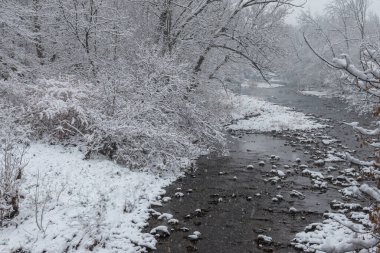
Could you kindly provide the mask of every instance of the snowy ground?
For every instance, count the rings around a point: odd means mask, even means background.
[[[370,233],[370,227],[368,214],[361,212],[350,212],[349,214],[357,222],[355,223],[344,214],[334,213],[327,213],[324,215],[326,219],[321,223],[314,223],[305,228],[305,231],[297,234],[292,244],[298,249],[308,252],[322,253],[327,252],[350,252],[354,253],[361,249],[360,253],[376,252],[375,246],[380,242]]]
[[[233,113],[234,124],[230,125],[228,128],[232,130],[240,130],[262,132],[269,132],[273,130],[279,131],[286,130],[307,130],[326,127],[326,125],[318,123],[314,118],[299,112],[294,111],[290,108],[273,104],[274,103],[267,102],[261,99],[243,95],[240,96],[232,94],[231,97],[232,102],[235,106],[235,109]]]
[[[142,232],[142,228],[146,225],[146,221],[149,217],[149,210],[152,203],[157,202],[164,193],[163,187],[167,186],[175,179],[175,175],[158,176],[153,173],[135,172],[105,160],[83,160],[83,154],[74,148],[69,148],[40,144],[32,144],[28,152],[29,162],[24,174],[24,181],[22,185],[24,199],[21,202],[20,214],[16,217],[8,227],[0,228],[0,252],[13,252],[20,248],[32,252],[67,252],[92,250],[96,252],[144,252],[142,245],[154,248],[156,241],[153,235]]]

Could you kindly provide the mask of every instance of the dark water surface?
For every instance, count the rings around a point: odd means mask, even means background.
[[[188,172],[186,177],[180,179],[169,187],[165,196],[170,196],[173,200],[154,210],[172,214],[179,220],[179,225],[169,226],[173,229],[169,237],[159,239],[156,252],[204,252],[208,253],[225,252],[296,252],[289,244],[296,233],[301,231],[310,223],[322,221],[323,213],[330,210],[330,202],[334,199],[346,201],[338,191],[339,187],[329,183],[326,192],[312,187],[310,178],[301,175],[300,164],[305,164],[314,171],[324,171],[326,167],[332,165],[341,169],[348,168],[349,164],[341,163],[327,164],[321,168],[313,165],[314,161],[325,156],[332,147],[343,150],[359,149],[351,129],[341,123],[345,121],[358,121],[367,125],[370,121],[370,116],[360,116],[345,110],[346,105],[337,99],[327,99],[297,94],[293,86],[286,86],[272,89],[244,88],[241,93],[263,98],[268,101],[325,119],[331,119],[326,123],[333,127],[306,133],[239,134],[231,138],[230,155],[226,157],[203,157],[198,160],[197,170]],[[274,176],[270,173],[274,166],[285,172],[287,169],[290,174],[284,179],[274,184],[267,180]],[[321,143],[320,135],[327,135],[340,140],[330,147]],[[256,240],[259,233],[273,238],[273,243],[269,245],[260,245]],[[195,231],[200,231],[202,240],[191,242],[186,237]],[[159,225],[167,225],[166,222],[152,217],[148,230]],[[303,193],[305,197],[293,197],[289,194],[293,189]],[[273,202],[272,198],[279,194],[283,196],[283,201]],[[182,192],[186,195],[181,198],[174,197],[176,192]],[[291,206],[299,211],[295,214],[289,212]],[[366,150],[359,150],[358,155],[366,156]],[[255,169],[247,170],[247,164],[252,164]],[[259,161],[266,161],[264,166],[259,166]],[[183,227],[189,228],[189,232],[182,232]],[[278,156],[280,159],[271,159],[272,155]],[[298,157],[302,162],[295,162]],[[194,210],[201,209],[200,213]]]

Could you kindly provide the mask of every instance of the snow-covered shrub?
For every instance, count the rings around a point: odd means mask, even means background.
[[[6,94],[8,107],[13,109],[13,119],[17,119],[19,125],[23,127],[28,135],[37,138],[53,139],[83,146],[87,158],[97,154],[101,154],[132,168],[167,168],[182,164],[184,160],[195,157],[203,152],[222,151],[224,147],[224,136],[221,131],[222,123],[226,114],[221,108],[219,99],[220,89],[209,83],[200,86],[195,90],[189,91],[193,78],[189,75],[191,68],[185,64],[179,64],[179,60],[174,56],[163,56],[156,50],[141,46],[136,50],[133,62],[127,65],[119,64],[99,67],[99,78],[91,84],[70,77],[53,79],[40,79],[30,83],[12,82],[3,82],[3,89]]]
[[[93,90],[90,84],[88,84],[68,78],[67,80],[56,80],[52,79],[46,80],[45,79],[37,80],[35,84],[26,85],[24,89],[27,101],[24,117],[25,123],[29,124],[35,135],[39,136],[48,135],[61,139],[67,139],[68,137],[80,134],[84,134],[89,131],[90,121],[86,106],[91,98],[90,91]]]
[[[158,50],[141,47],[136,53],[135,60],[128,70],[117,69],[112,72],[103,73],[95,97],[92,118],[96,119],[93,133],[87,136],[88,140],[88,147],[87,154],[96,153],[107,155],[120,162],[134,168],[139,167],[153,166],[159,168],[171,166],[178,163],[184,158],[189,158],[199,155],[201,151],[206,151],[222,150],[224,143],[224,135],[220,132],[221,120],[218,116],[223,113],[210,110],[210,97],[205,96],[202,91],[188,92],[191,83],[187,64],[181,64],[173,57],[160,56]]]
[[[19,190],[21,182],[24,166],[25,168],[26,164],[24,160],[24,156],[26,151],[26,146],[15,143],[12,139],[7,138],[6,140],[2,140],[1,146],[0,175],[0,226],[2,226],[5,220],[10,219],[17,215],[19,211],[19,202],[20,192]]]
[[[368,108],[373,109],[374,116],[378,117],[380,114],[380,106],[379,102],[380,92],[380,48],[373,44],[363,43],[360,49],[360,61],[361,65],[360,67],[352,61],[349,55],[343,54],[339,57],[334,58],[330,65],[342,71],[342,79],[346,85],[357,88],[358,92],[361,94],[361,98],[365,101]],[[372,161],[362,161],[347,154],[346,155],[347,160],[360,166],[376,167],[380,167],[380,122],[376,123],[377,127],[373,129],[366,129],[360,126],[358,122],[355,122],[347,124],[353,128],[359,137],[358,138],[361,144],[366,144],[374,149],[374,155],[375,159]],[[373,176],[377,181],[377,189],[372,189],[366,192],[374,198],[373,211],[370,214],[370,220],[374,223],[373,233],[376,238],[379,238],[380,232],[380,214],[379,210],[380,204],[377,195],[380,188],[380,178]]]

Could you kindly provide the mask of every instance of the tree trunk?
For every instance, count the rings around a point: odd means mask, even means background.
[[[36,37],[35,37],[34,41],[36,50],[37,57],[40,59],[40,63],[43,64],[44,53],[44,49],[42,45],[41,26],[40,20],[39,17],[39,12],[41,8],[40,4],[40,0],[33,0],[33,9],[35,13],[33,17],[33,32],[34,32]]]

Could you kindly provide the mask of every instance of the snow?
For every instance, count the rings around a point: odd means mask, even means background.
[[[284,86],[285,85],[274,83],[269,83],[271,84],[264,82],[255,82],[254,85],[258,88],[262,88],[267,89],[272,88],[276,88]]]
[[[305,91],[299,91],[299,93],[306,96],[310,96],[325,97],[330,97],[330,94],[326,91],[314,91],[308,90],[310,91],[303,90]]]
[[[232,102],[235,106],[235,111],[231,113],[234,120],[232,125],[228,126],[229,129],[234,130],[240,130],[260,132],[269,132],[273,130],[277,131],[290,130],[308,130],[327,127],[326,125],[316,122],[315,118],[308,116],[300,112],[295,112],[290,108],[273,104],[258,98],[246,96],[247,95],[237,95],[231,94],[231,98]]]
[[[327,218],[321,223],[315,223],[311,224],[305,228],[305,231],[298,233],[292,243],[292,244],[296,249],[300,249],[306,252],[314,252],[318,253],[327,252],[355,252],[355,250],[363,248],[373,248],[371,252],[375,252],[374,247],[378,242],[378,241],[363,224],[357,224],[348,219],[344,214],[330,213],[323,215]],[[358,212],[354,214],[358,217]],[[362,213],[359,217],[366,214]],[[357,235],[358,232],[360,236]]]
[[[314,171],[308,170],[310,169],[306,169],[302,171],[302,174],[305,175],[310,175],[311,178],[315,178],[324,179],[324,177],[321,172]]]
[[[279,170],[277,170],[277,173],[279,177],[285,177],[286,175],[283,171]]]
[[[380,190],[376,189],[371,187],[366,184],[364,184],[360,186],[360,191],[361,191],[367,194],[377,201],[378,202],[380,202]]]
[[[29,163],[25,169],[22,193],[24,197],[20,205],[20,214],[13,220],[16,225],[0,228],[0,252],[7,252],[16,251],[21,245],[26,252],[65,252],[68,248],[70,253],[73,247],[77,247],[77,251],[83,252],[95,245],[94,252],[144,252],[143,246],[154,248],[156,240],[152,234],[142,232],[143,227],[147,224],[151,203],[156,201],[160,195],[166,193],[161,189],[175,180],[175,175],[160,176],[145,172],[135,172],[106,160],[83,160],[83,154],[74,148],[67,148],[42,144],[31,144],[28,154]],[[35,217],[36,211],[42,219],[40,226],[43,231],[38,229]],[[37,180],[40,194],[35,195]],[[41,203],[35,208],[34,199]],[[41,209],[45,203],[45,210]]]
[[[338,191],[340,192],[345,196],[353,197],[357,198],[361,196],[362,195],[360,190],[359,187],[355,186],[351,186],[344,188]]]
[[[322,142],[323,144],[328,145],[332,144],[333,143],[339,141],[336,139],[323,139]]]
[[[161,226],[163,225],[156,227],[151,230],[150,233],[151,234],[156,234],[161,232],[167,235],[171,235],[170,234],[169,230],[167,226]]]
[[[376,136],[380,134],[380,127],[379,127],[375,129],[366,129],[357,125],[360,123],[356,122],[351,122],[353,123],[344,123],[347,125],[353,127],[354,130],[356,130],[362,134],[369,136]]]
[[[323,161],[328,162],[345,162],[346,160],[339,157],[335,155],[329,153],[328,155],[327,153],[327,158]]]
[[[271,242],[273,241],[272,237],[265,235],[261,234],[257,236],[257,240],[260,242],[267,244],[273,243]]]
[[[173,225],[179,224],[179,220],[177,219],[170,219],[169,221],[168,219],[168,224]]]
[[[173,217],[173,215],[168,213],[165,213],[161,214],[158,218],[158,220],[171,220]]]
[[[362,161],[352,156],[347,152],[345,154],[345,159],[350,162],[354,164],[356,164],[362,166],[371,166],[375,164],[375,161],[368,162],[366,161]]]

